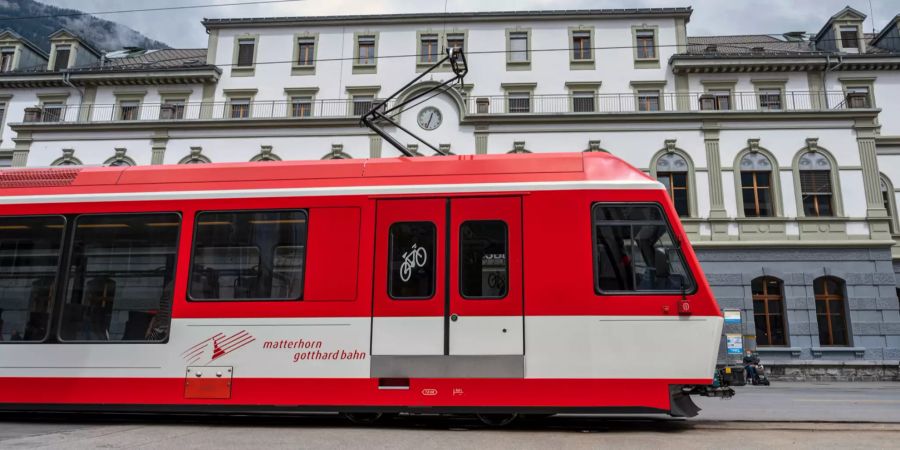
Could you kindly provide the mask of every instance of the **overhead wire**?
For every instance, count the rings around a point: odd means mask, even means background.
[[[104,11],[63,13],[42,15],[24,16],[0,16],[0,22],[23,20],[29,20],[62,17],[69,17],[88,16],[145,12],[153,12],[175,10],[182,10],[234,6],[242,6],[266,4],[287,3],[306,1],[304,0],[254,0],[248,1],[208,4],[170,6],[164,7],[118,10]]]

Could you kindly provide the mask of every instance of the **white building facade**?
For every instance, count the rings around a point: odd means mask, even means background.
[[[170,164],[308,159],[393,157],[400,154],[359,123],[359,115],[433,64],[448,45],[466,52],[469,71],[462,86],[427,99],[398,116],[401,125],[455,154],[490,154],[516,152],[608,151],[666,183],[723,308],[741,310],[743,322],[725,331],[739,334],[782,377],[865,379],[897,378],[900,355],[900,302],[897,295],[900,252],[896,204],[900,172],[900,20],[895,18],[877,35],[862,33],[865,15],[848,7],[836,14],[812,38],[805,34],[690,37],[688,31],[691,8],[647,9],[426,14],[205,20],[209,47],[103,56],[65,29],[53,35],[50,56],[11,32],[0,34],[0,50],[11,58],[0,74],[0,96],[4,109],[0,140],[0,165],[35,167],[63,164]],[[453,75],[443,66],[399,95],[405,99]],[[422,156],[432,152],[390,126],[386,130]]]

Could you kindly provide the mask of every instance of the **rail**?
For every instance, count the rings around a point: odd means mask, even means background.
[[[735,92],[726,94],[692,93],[687,94],[646,92],[619,94],[581,94],[543,95],[515,94],[488,96],[472,96],[465,98],[466,113],[473,115],[526,115],[652,113],[656,112],[737,111],[775,112],[788,111],[822,111],[839,109],[868,108],[871,102],[857,100],[851,101],[841,92],[788,91],[783,93]],[[208,120],[309,119],[314,118],[357,118],[368,111],[378,99],[321,99],[297,101],[276,100],[270,101],[185,102],[175,103],[132,103],[73,105],[57,105],[45,104],[25,109],[24,123],[88,123],[101,122],[181,120],[187,121]]]

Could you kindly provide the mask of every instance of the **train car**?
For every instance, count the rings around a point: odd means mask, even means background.
[[[621,160],[604,153],[580,153],[186,165],[180,166],[27,168],[0,170],[0,405],[0,410],[196,412],[308,411],[344,413],[358,421],[398,412],[461,413],[504,418],[523,413],[664,413],[683,417],[697,412],[687,395],[712,384],[723,319],[664,187]]]

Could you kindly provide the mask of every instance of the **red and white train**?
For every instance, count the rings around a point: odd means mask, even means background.
[[[723,318],[663,186],[621,160],[603,153],[479,156],[139,167],[16,169],[0,170],[0,388],[0,410],[28,410],[222,412],[264,410],[345,412],[360,418],[385,412],[446,412],[486,414],[585,412],[696,414],[687,392],[712,384]]]

